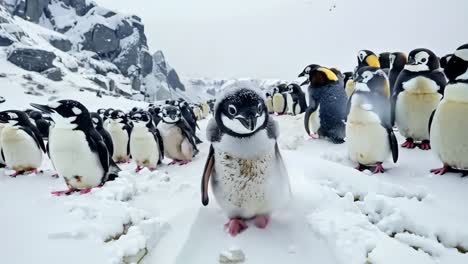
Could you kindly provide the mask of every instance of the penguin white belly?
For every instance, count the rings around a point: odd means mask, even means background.
[[[152,133],[150,133],[146,127],[140,128],[135,127],[132,131],[130,142],[130,149],[132,157],[139,166],[143,166],[152,168],[156,168],[159,160],[159,155],[160,151],[157,143]]]
[[[39,168],[41,166],[43,153],[40,148],[32,137],[24,131],[20,129],[13,127],[7,126],[2,130],[1,142],[2,148],[5,158],[5,164],[14,170],[19,171],[26,171]]]
[[[346,126],[346,131],[348,151],[350,159],[353,161],[363,165],[374,165],[379,162],[383,162],[391,155],[388,134],[384,127],[381,126],[379,118],[375,113],[366,111],[353,107],[350,112]]]
[[[433,150],[439,157],[441,161],[455,168],[462,169],[468,169],[468,143],[467,139],[468,131],[468,103],[458,102],[444,99],[439,106],[434,116],[431,131],[431,142]]]
[[[273,113],[274,111],[273,106],[273,102],[272,97],[268,97],[266,100],[266,103],[267,109],[269,113]]]
[[[294,115],[298,115],[301,114],[302,110],[300,104],[298,103],[296,103],[294,109]]]
[[[284,113],[285,105],[286,103],[282,94],[281,94],[278,93],[273,96],[273,109],[275,113],[282,114]]]
[[[92,152],[86,139],[84,132],[76,130],[62,129],[54,129],[50,132],[49,141],[49,150],[51,159],[58,174],[64,178],[69,188],[76,189],[83,189],[96,187],[100,185],[105,174],[105,172],[102,166],[97,152]]]
[[[293,109],[294,103],[293,99],[291,95],[291,94],[287,93],[289,94],[286,94],[286,98],[287,112],[288,114],[295,115],[294,108]]]
[[[128,159],[128,149],[129,137],[127,131],[123,129],[123,127],[121,124],[117,123],[110,122],[108,126],[108,131],[111,136],[113,143],[114,151],[112,159],[115,161],[124,161]]]
[[[411,93],[403,90],[398,96],[396,104],[395,121],[401,135],[407,138],[412,138],[417,141],[428,140],[429,138],[428,126],[430,117],[432,113],[437,107],[442,97],[439,93]]]
[[[180,128],[175,125],[173,125],[162,123],[158,128],[160,129],[163,140],[165,155],[169,158],[177,160],[192,160],[193,156],[193,147],[189,144],[187,144],[187,140],[183,134]]]
[[[320,129],[321,124],[319,112],[320,112],[320,106],[319,106],[316,111],[309,116],[309,129],[312,134],[317,134],[319,129]]]
[[[238,150],[245,152],[249,145],[251,150],[257,146],[250,141],[240,142],[234,146],[232,152],[226,150],[222,143],[218,143],[213,145],[215,149],[215,164],[211,182],[213,193],[220,207],[225,211],[229,218],[238,217],[248,219],[260,215],[269,215],[275,210],[281,207],[289,200],[290,194],[289,179],[285,168],[283,162],[276,159],[274,147],[274,141],[270,140],[262,142],[263,150],[255,154],[255,157],[240,157]]]

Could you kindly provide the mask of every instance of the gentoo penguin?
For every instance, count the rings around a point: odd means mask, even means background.
[[[210,120],[207,130],[207,137],[211,144],[202,179],[202,204],[206,206],[209,202],[208,191],[208,185],[210,181],[214,196],[217,202],[227,215],[229,221],[225,226],[230,235],[235,236],[247,228],[247,220],[253,219],[255,226],[262,229],[268,225],[271,213],[285,205],[290,196],[289,178],[277,144],[278,134],[278,124],[270,118],[267,112],[264,99],[259,92],[248,83],[240,82],[227,88],[217,101],[214,118]]]
[[[371,92],[374,93],[379,94],[387,98],[390,98],[390,91],[388,79],[386,73],[382,69],[368,66],[359,69],[356,73],[354,77],[354,81],[355,91]]]
[[[266,106],[269,114],[274,113],[273,106],[273,99],[270,93],[266,93]]]
[[[182,99],[179,99],[178,104],[178,106],[181,112],[182,116],[189,125],[191,128],[193,132],[193,136],[197,145],[203,143],[196,135],[196,131],[197,127],[199,129],[195,115],[192,109],[186,101]]]
[[[348,98],[345,91],[340,84],[337,76],[332,71],[327,68],[318,66],[311,69],[308,74],[308,79],[306,83],[309,83],[309,108],[315,109],[315,111],[306,111],[304,122],[306,126],[306,131],[314,138],[318,137],[312,133],[311,135],[307,125],[310,124],[311,114],[318,112],[319,127],[317,131],[318,136],[328,138],[332,143],[339,144],[344,143],[345,133],[345,121],[347,114],[347,102]]]
[[[184,165],[192,161],[193,157],[199,152],[194,139],[194,133],[183,117],[179,107],[170,105],[166,105],[161,108],[160,116],[162,120],[158,126],[158,128],[161,133],[164,145],[164,152],[166,157],[173,159],[170,165],[178,163]]]
[[[4,168],[6,166],[5,161],[2,154],[2,149],[1,140],[3,128],[4,128],[6,124],[5,123],[1,123],[1,120],[0,122],[0,168]]]
[[[108,119],[108,124],[106,129],[112,137],[113,147],[114,152],[112,158],[116,163],[122,163],[129,162],[130,157],[129,140],[131,132],[131,126],[129,123],[128,117],[123,111],[119,110],[113,110]]]
[[[201,105],[202,110],[203,118],[207,118],[209,114],[210,110],[209,106],[207,102],[202,102]]]
[[[98,113],[102,120],[104,118],[104,114],[106,110],[107,109],[101,108],[97,110],[96,113]]]
[[[113,143],[112,138],[110,134],[103,126],[103,122],[99,114],[97,113],[92,112],[90,114],[93,124],[94,127],[100,135],[101,135],[108,150],[110,157],[112,157],[114,152],[113,147]]]
[[[390,69],[388,77],[389,78],[390,90],[392,95],[393,95],[395,83],[399,75],[404,68],[407,63],[407,56],[405,53],[401,52],[395,52],[390,55]]]
[[[137,165],[136,172],[139,172],[143,167],[147,167],[151,171],[155,170],[157,166],[164,158],[164,152],[163,141],[158,130],[154,125],[151,115],[145,111],[138,111],[131,114],[130,118],[134,125],[130,138],[130,149],[133,160],[135,161]]]
[[[275,114],[280,115],[287,113],[288,106],[287,104],[288,99],[286,93],[286,88],[284,84],[281,84],[274,88],[272,98],[273,110]]]
[[[21,111],[14,110],[0,111],[0,122],[5,124],[1,135],[2,157],[7,167],[15,171],[15,173],[9,176],[15,177],[26,172],[31,172],[36,173],[42,162],[43,153],[46,149],[43,141],[42,136],[37,127],[32,124],[27,114]]]
[[[38,111],[31,111],[29,115],[29,117],[33,120],[43,139],[47,139],[49,134],[50,122],[48,121],[44,118],[43,117],[42,113]]]
[[[94,127],[88,109],[79,102],[71,100],[61,100],[47,105],[31,104],[34,107],[46,113],[50,113],[55,125],[51,128],[47,147],[49,156],[58,174],[64,178],[65,182],[69,189],[65,191],[52,192],[55,195],[67,195],[72,193],[78,191],[82,194],[90,192],[92,188],[101,186],[107,181],[113,179],[117,176],[119,169],[111,160],[106,146],[103,139]]]
[[[386,77],[385,73],[381,69],[370,67],[364,67],[357,72],[360,72],[368,68],[378,70],[372,71],[367,70],[358,75],[355,81],[356,89],[350,100],[350,110],[347,119],[346,127],[347,145],[349,157],[354,162],[358,163],[357,169],[362,171],[371,167],[374,167],[373,173],[384,173],[383,162],[388,159],[391,152],[395,163],[398,161],[398,143],[393,131],[391,120],[391,111],[389,98],[380,92],[375,92],[381,90],[382,82],[376,81]]]
[[[307,105],[305,95],[301,88],[298,84],[293,83],[288,85],[288,92],[291,96],[293,102],[292,103],[291,107],[289,107],[293,110],[291,111],[293,115],[298,115],[306,111],[307,107]]]
[[[415,141],[422,142],[418,145],[421,150],[427,150],[431,149],[427,125],[432,112],[436,109],[442,97],[446,83],[446,77],[440,68],[439,59],[433,52],[427,49],[416,49],[409,54],[409,60],[400,74],[395,84],[392,102],[392,119],[398,127],[400,134],[406,138],[406,142],[401,146],[405,148],[415,148]]]
[[[449,81],[445,89],[444,97],[434,114],[430,126],[430,137],[433,149],[443,164],[442,168],[430,171],[436,174],[444,174],[447,172],[452,172],[461,171],[465,177],[468,173],[468,147],[466,139],[468,132],[468,43],[457,49],[452,57],[448,62],[445,69],[446,75]]]

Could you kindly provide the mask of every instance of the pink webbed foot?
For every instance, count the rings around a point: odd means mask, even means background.
[[[176,160],[174,160],[167,165],[174,165],[178,163],[180,161]]]
[[[83,189],[79,191],[80,195],[81,195],[85,194],[90,193],[93,188],[85,188],[87,189]]]
[[[418,147],[422,150],[430,150],[431,148],[430,141],[428,140],[423,140],[419,145]]]
[[[68,189],[70,190],[58,191],[51,192],[52,195],[56,196],[60,196],[69,195],[75,192],[76,192],[76,190]]]
[[[385,171],[385,170],[382,165],[382,163],[377,163],[375,168],[373,172],[373,174],[382,173],[386,172]]]
[[[453,171],[453,170],[450,166],[446,165],[444,165],[444,167],[436,169],[432,169],[430,172],[434,174],[440,175],[444,175],[445,173]]]
[[[183,161],[179,161],[179,165],[185,165],[191,162],[190,160],[181,160]]]
[[[310,137],[313,139],[319,139],[319,135],[317,133],[313,133],[309,135],[311,136]]]
[[[231,236],[235,236],[239,234],[249,227],[247,226],[245,221],[241,219],[237,218],[233,219],[230,219],[229,222],[224,225],[224,227],[228,232]]]
[[[59,178],[59,174],[56,172],[50,176],[53,178]]]
[[[254,223],[257,228],[264,229],[266,228],[269,222],[270,221],[269,216],[256,216],[254,219]]]
[[[409,138],[401,145],[403,148],[414,149],[416,146],[416,144],[415,144],[413,139]]]
[[[140,172],[142,169],[142,167],[138,165],[135,170],[136,173]]]

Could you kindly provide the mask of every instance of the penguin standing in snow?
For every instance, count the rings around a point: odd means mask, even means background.
[[[292,100],[292,104],[290,108],[292,109],[292,114],[294,115],[298,115],[306,111],[307,107],[307,105],[305,95],[301,88],[298,84],[292,83],[287,86],[288,90],[288,92],[291,96]]]
[[[9,110],[0,112],[0,122],[6,124],[3,129],[1,135],[2,157],[7,167],[15,171],[15,173],[9,176],[15,177],[26,172],[31,172],[35,173],[42,163],[43,154],[46,150],[41,134],[37,128],[31,122],[27,114],[21,111],[13,110]]]
[[[132,114],[130,118],[134,125],[130,138],[130,149],[133,160],[135,161],[137,165],[136,172],[139,172],[143,167],[147,167],[151,171],[155,170],[164,158],[164,152],[163,141],[158,130],[154,125],[151,115],[145,111],[139,111]]]
[[[152,116],[153,122],[156,128],[158,126],[160,121],[161,121],[161,117],[159,116],[160,110],[161,112],[161,107],[159,106],[154,106],[149,109],[149,112]]]
[[[191,128],[193,132],[193,136],[197,145],[198,144],[204,143],[197,137],[196,133],[196,129],[199,128],[197,123],[197,119],[192,109],[187,102],[181,99],[179,99],[178,104],[176,102],[176,106],[178,105],[179,108],[181,112],[182,116],[189,125]]]
[[[358,164],[357,170],[362,171],[371,167],[374,167],[373,173],[384,173],[383,163],[392,153],[393,161],[396,163],[398,159],[398,143],[393,131],[391,120],[391,110],[389,98],[385,95],[384,90],[388,90],[388,82],[386,75],[382,69],[370,67],[363,67],[358,72],[355,79],[355,90],[349,101],[350,107],[346,125],[347,146],[350,159]]]
[[[119,110],[113,110],[110,115],[108,119],[108,124],[106,128],[112,138],[114,152],[112,158],[115,162],[120,163],[124,163],[129,162],[130,158],[129,137],[130,139],[131,129],[132,129],[127,116],[123,111]]]
[[[158,126],[160,132],[163,140],[164,152],[166,157],[173,159],[170,165],[178,164],[184,165],[192,161],[193,157],[199,152],[193,137],[194,133],[183,117],[179,107],[170,105],[166,105],[162,107],[160,114],[162,121]]]
[[[274,88],[273,93],[272,99],[273,109],[274,113],[278,115],[282,115],[286,113],[287,113],[287,106],[288,108],[287,101],[288,99],[286,93],[286,88],[284,84],[281,84]]]
[[[338,78],[332,71],[327,68],[318,66],[307,68],[308,81],[304,82],[309,84],[309,107],[304,118],[305,129],[312,138],[323,137],[328,138],[332,143],[339,144],[344,143],[345,133],[345,121],[347,114],[347,103],[348,97],[339,82]],[[318,122],[317,135],[311,133],[309,124],[314,122]],[[300,76],[304,74],[304,71]]]
[[[67,195],[72,193],[78,191],[82,194],[90,192],[91,189],[102,185],[107,181],[115,178],[120,170],[111,160],[106,146],[103,139],[94,127],[90,114],[86,107],[77,101],[69,100],[61,100],[47,105],[31,104],[34,107],[46,113],[50,113],[55,125],[51,128],[47,147],[49,156],[58,174],[64,178],[65,182],[69,189],[65,191],[52,192],[55,195]]]
[[[445,68],[445,72],[449,82],[445,89],[444,98],[439,105],[431,118],[430,129],[430,137],[433,149],[443,164],[442,168],[430,171],[436,174],[444,174],[447,172],[462,172],[464,176],[468,175],[468,147],[466,139],[468,132],[468,43],[457,49],[452,57],[448,62]]]
[[[215,108],[215,117],[211,119],[207,128],[207,137],[211,144],[202,179],[202,202],[205,206],[209,203],[208,188],[210,180],[214,196],[219,205],[228,216],[229,221],[224,227],[233,237],[247,228],[247,220],[252,219],[256,227],[263,229],[268,225],[271,214],[285,204],[290,196],[289,178],[277,144],[278,132],[278,124],[270,118],[266,110],[265,101],[259,92],[248,83],[241,82],[226,89],[218,99]]]
[[[202,102],[201,105],[203,118],[207,118],[210,112],[210,108],[207,102]]]
[[[97,113],[92,112],[90,114],[93,124],[94,127],[97,131],[102,137],[107,148],[110,156],[111,158],[113,155],[113,143],[112,138],[108,131],[103,127],[103,122],[99,114]]]
[[[40,132],[43,139],[45,140],[48,138],[50,125],[51,125],[49,121],[46,120],[43,116],[41,112],[37,111],[31,111],[29,115],[29,116],[34,122],[37,128]]]
[[[390,70],[388,75],[390,87],[391,94],[393,95],[394,91],[394,87],[397,79],[399,75],[404,68],[407,63],[407,56],[405,53],[399,52],[395,52],[390,55]]]
[[[427,49],[416,49],[409,54],[409,59],[403,70],[400,74],[395,84],[392,105],[392,119],[398,127],[400,134],[406,138],[406,142],[401,147],[412,149],[416,147],[415,141],[419,141],[418,147],[423,150],[427,150],[431,149],[428,128],[427,128],[431,114],[437,107],[442,97],[446,83],[446,77],[440,68],[439,59],[433,52]]]
[[[266,93],[266,106],[269,114],[270,112],[270,114],[274,113],[273,106],[273,99],[270,93]]]

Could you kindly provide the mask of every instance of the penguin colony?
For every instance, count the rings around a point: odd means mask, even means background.
[[[111,108],[90,112],[82,103],[71,100],[62,100],[45,105],[31,104],[36,110],[8,110],[0,112],[0,166],[12,169],[12,178],[25,173],[37,172],[46,152],[59,175],[63,178],[69,189],[52,193],[59,196],[77,192],[83,194],[116,178],[120,170],[117,164],[135,161],[137,173],[144,168],[154,170],[163,164],[163,158],[173,159],[169,165],[189,163],[199,152],[197,145],[203,142],[197,137],[198,121],[212,115],[207,127],[207,137],[210,147],[201,179],[201,198],[203,206],[209,204],[209,189],[229,220],[224,227],[233,237],[246,229],[250,219],[257,228],[267,228],[272,213],[286,203],[291,195],[288,174],[278,147],[279,128],[272,115],[303,115],[304,129],[311,138],[327,140],[335,144],[346,144],[349,157],[360,171],[368,169],[375,173],[385,173],[384,164],[389,159],[396,163],[399,157],[399,148],[432,150],[441,161],[441,167],[430,171],[436,174],[455,172],[468,176],[468,145],[465,140],[468,129],[468,43],[441,59],[429,49],[421,48],[413,50],[407,55],[402,52],[385,52],[378,55],[368,49],[357,52],[357,67],[352,71],[346,72],[316,64],[307,65],[298,76],[306,79],[301,83],[279,83],[267,91],[260,91],[250,83],[240,81],[226,88],[217,99],[201,103],[190,103],[183,100],[168,100],[162,105],[151,104],[145,109],[134,108],[128,112]],[[406,141],[399,146],[395,133],[399,133]],[[301,86],[306,86],[307,97]]]

